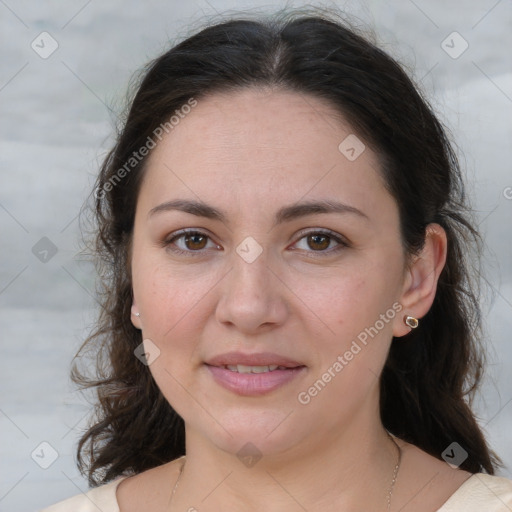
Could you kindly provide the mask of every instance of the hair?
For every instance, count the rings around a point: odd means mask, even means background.
[[[134,357],[134,351],[141,342],[141,332],[131,324],[132,285],[130,271],[130,247],[137,199],[147,157],[131,160],[162,125],[193,98],[198,101],[210,95],[252,87],[291,91],[327,101],[379,156],[385,185],[398,204],[403,249],[407,255],[416,255],[423,247],[428,223],[437,223],[445,229],[448,241],[446,264],[440,274],[434,303],[417,328],[403,340],[393,340],[380,380],[380,416],[386,430],[440,459],[443,451],[453,442],[459,443],[469,454],[460,467],[467,471],[492,473],[502,462],[489,448],[470,406],[482,376],[484,361],[477,270],[471,265],[480,258],[481,242],[466,201],[460,167],[446,131],[421,93],[399,64],[337,14],[316,11],[312,13],[294,11],[253,18],[229,19],[203,28],[149,63],[143,72],[114,145],[103,162],[95,187],[93,212],[95,224],[94,253],[100,281],[98,295],[101,306],[97,324],[75,357],[91,353],[95,358],[95,376],[88,377],[74,364],[71,378],[84,389],[93,388],[97,394],[94,418],[78,443],[78,466],[93,487],[121,475],[135,474],[170,461],[185,453],[185,429],[183,420],[161,394],[147,366]]]

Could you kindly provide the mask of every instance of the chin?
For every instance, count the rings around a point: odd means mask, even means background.
[[[291,449],[298,444],[303,438],[292,423],[295,419],[293,414],[285,413],[281,411],[257,410],[249,411],[238,408],[231,414],[223,414],[219,416],[215,416],[218,422],[209,423],[208,425],[194,426],[195,432],[202,432],[204,437],[223,451],[235,455],[239,458],[264,456],[281,454]]]

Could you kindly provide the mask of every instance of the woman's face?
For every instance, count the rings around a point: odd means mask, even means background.
[[[185,421],[187,432],[234,454],[244,447],[267,454],[300,449],[317,449],[319,444],[329,444],[343,429],[360,428],[378,420],[378,381],[393,334],[403,333],[401,297],[406,276],[397,205],[383,185],[376,155],[357,138],[350,126],[334,116],[333,110],[319,99],[292,92],[268,92],[250,89],[202,99],[152,151],[138,199],[132,247],[132,267],[134,300],[132,322],[141,329],[150,369],[164,396]],[[200,233],[183,235],[185,229]],[[320,203],[321,207],[304,206]]]

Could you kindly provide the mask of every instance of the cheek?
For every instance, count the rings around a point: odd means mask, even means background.
[[[152,339],[160,348],[165,349],[172,343],[173,349],[179,349],[179,345],[191,348],[190,338],[195,337],[197,343],[198,335],[198,330],[204,323],[207,313],[208,294],[215,286],[219,279],[216,273],[180,269],[150,258],[138,258],[135,253],[132,267],[134,296],[141,314],[143,337]]]
[[[208,292],[216,282],[211,276],[192,275],[188,272],[179,272],[164,263],[152,261],[148,259],[133,259],[133,285],[134,293],[141,316],[142,328],[142,339],[151,341],[158,348],[158,355],[150,365],[149,369],[155,381],[167,400],[181,416],[191,407],[188,390],[192,389],[190,379],[192,362],[196,360],[196,355],[202,327],[207,318],[206,299]],[[199,409],[195,413],[201,413]]]
[[[380,373],[385,363],[392,331],[393,319],[397,313],[393,306],[393,295],[390,291],[391,283],[374,279],[374,273],[353,274],[337,280],[331,280],[332,292],[323,294],[315,293],[310,295],[311,303],[316,304],[317,310],[325,327],[317,332],[311,349],[316,353],[316,364],[307,384],[302,391],[301,400],[309,399],[319,416],[323,415],[326,419],[326,424],[330,422],[334,424],[349,418],[370,393],[376,393]]]
[[[326,342],[338,346],[357,336],[361,331],[375,323],[392,305],[395,295],[395,285],[383,279],[382,272],[375,269],[366,268],[361,270],[352,267],[350,272],[334,272],[324,280],[304,280],[300,285],[296,285],[294,290],[306,307],[304,311],[311,310],[312,325],[318,325],[317,334]]]

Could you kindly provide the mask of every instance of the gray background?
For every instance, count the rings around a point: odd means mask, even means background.
[[[269,4],[257,2],[197,1],[44,1],[0,0],[0,117],[1,121],[0,174],[0,335],[2,344],[0,426],[0,511],[35,510],[88,488],[74,466],[75,444],[91,407],[74,389],[68,378],[71,360],[94,317],[94,272],[79,251],[80,234],[77,214],[91,187],[100,162],[112,141],[112,125],[121,107],[130,76],[143,64],[219,12],[233,10],[269,11]],[[441,119],[448,125],[459,148],[476,214],[487,243],[485,261],[490,293],[482,299],[488,333],[490,360],[485,385],[475,404],[483,427],[507,466],[502,473],[512,477],[512,343],[512,255],[510,221],[512,210],[512,121],[511,19],[512,9],[510,1],[370,0],[363,2],[335,2],[362,24],[374,27],[382,47],[404,63],[432,102]],[[40,34],[46,30],[58,44],[58,49],[44,60],[30,45],[34,39],[40,53],[51,49],[49,38],[42,47]],[[59,457],[45,470],[39,466],[51,463],[54,449]],[[454,59],[467,41],[467,50]],[[288,1],[290,7],[304,4]],[[460,36],[446,37],[456,30]],[[270,7],[283,7],[282,1]]]

